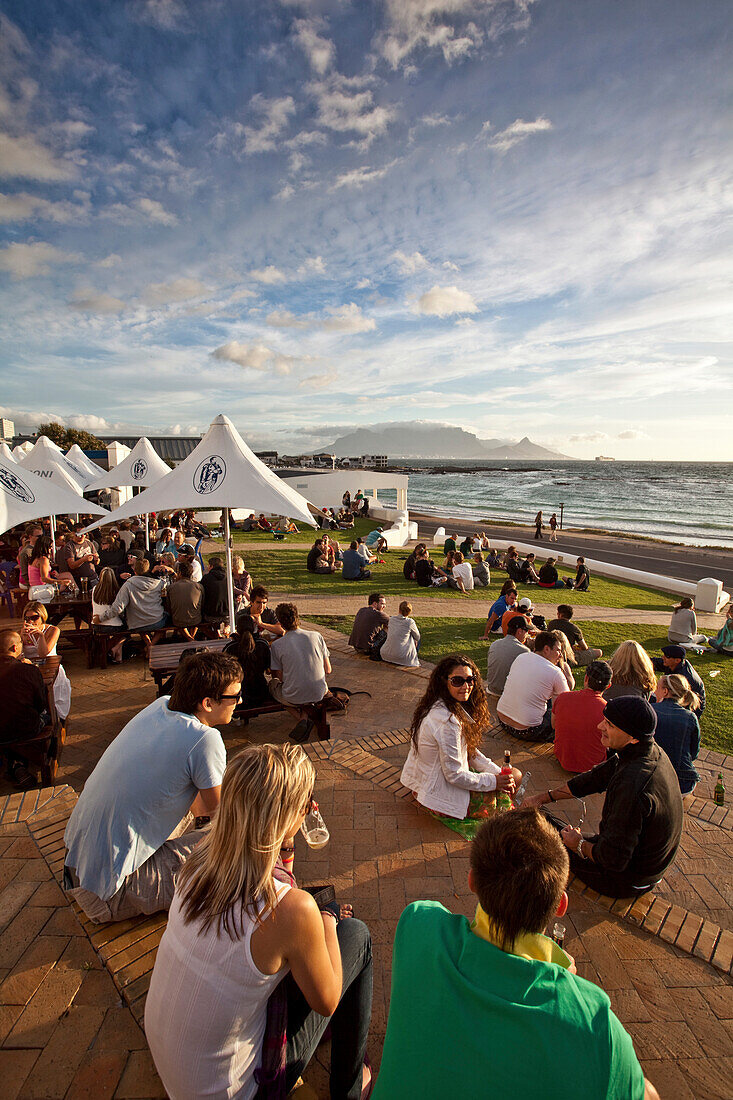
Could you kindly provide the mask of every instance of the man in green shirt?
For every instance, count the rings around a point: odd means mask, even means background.
[[[372,1100],[403,1100],[411,1095],[425,1100],[487,1096],[541,1097],[548,1100],[660,1100],[656,1091],[643,1075],[630,1038],[610,1008],[609,997],[594,984],[577,976],[572,958],[542,933],[547,923],[567,910],[568,854],[553,827],[534,809],[498,814],[483,825],[472,844],[468,885],[479,900],[474,921],[452,914],[437,902],[416,902],[406,908],[399,921],[394,942],[391,1004],[382,1061]]]

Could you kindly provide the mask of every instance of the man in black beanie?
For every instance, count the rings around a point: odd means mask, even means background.
[[[599,893],[615,897],[628,897],[642,894],[658,883],[674,859],[682,833],[683,809],[678,780],[668,756],[655,742],[656,714],[647,701],[637,696],[622,696],[607,702],[600,725],[601,739],[609,754],[606,761],[570,780],[564,785],[525,799],[524,806],[538,806],[574,797],[582,798],[590,794],[605,791],[606,795],[598,834],[588,837],[548,814],[569,851],[571,872]]]
[[[687,652],[681,645],[669,644],[661,648],[662,657],[653,658],[652,663],[655,670],[667,675],[674,674],[680,675],[687,680],[691,690],[698,695],[700,702],[699,708],[693,711],[699,719],[702,715],[705,707],[706,700],[704,683],[687,658]]]

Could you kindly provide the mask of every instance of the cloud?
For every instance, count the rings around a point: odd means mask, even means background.
[[[372,91],[367,89],[358,90],[358,86],[364,82],[361,78],[347,79],[339,74],[327,81],[312,84],[309,89],[315,96],[318,110],[317,119],[318,124],[336,132],[344,133],[353,132],[361,136],[366,145],[385,132],[397,113],[394,107],[375,105]]]
[[[103,292],[96,292],[90,289],[78,292],[69,304],[72,309],[84,312],[104,314],[118,314],[127,307],[123,301],[113,296]]]
[[[335,57],[334,43],[318,34],[319,24],[313,20],[299,19],[294,22],[294,34],[298,43],[305,53],[313,70],[322,76],[333,65]]]
[[[645,438],[648,438],[648,434],[643,431],[635,429],[628,429],[618,434],[616,438],[620,440],[633,440]]]
[[[120,255],[116,253],[110,253],[98,262],[98,266],[106,269],[118,265],[121,261]]]
[[[60,182],[67,181],[75,177],[77,173],[76,166],[66,161],[60,160],[31,136],[14,137],[5,133],[0,133],[0,178],[23,178],[46,182]]]
[[[569,443],[593,443],[600,442],[610,439],[606,432],[598,431],[596,432],[578,434],[570,436],[568,440]]]
[[[531,122],[521,119],[517,119],[506,128],[498,132],[486,142],[488,148],[500,154],[505,153],[514,146],[524,141],[534,134],[552,130],[554,125],[546,118],[540,117]],[[491,122],[485,122],[481,134],[488,132],[491,128]]]
[[[468,21],[458,30],[448,19],[451,14],[457,20],[463,13],[490,6],[481,0],[386,0],[386,18],[387,30],[382,36],[379,44],[382,55],[393,68],[397,68],[411,54],[419,48],[439,49],[448,63],[465,56],[477,48],[484,40],[484,32],[472,21]],[[517,0],[518,5],[525,0]]]
[[[189,300],[210,293],[210,289],[198,280],[193,278],[182,277],[167,283],[149,284],[143,292],[142,297],[146,304],[154,306]]]
[[[298,274],[303,276],[311,274],[326,275],[326,267],[323,258],[319,255],[308,259],[298,267]]]
[[[187,14],[180,0],[138,0],[131,6],[135,16],[141,23],[147,23],[162,30],[183,30],[188,28]]]
[[[381,168],[373,169],[366,166],[352,169],[339,175],[331,186],[332,191],[337,190],[343,187],[362,187],[367,184],[383,178],[398,161],[395,160]]]
[[[372,281],[368,278],[364,277],[357,282],[354,289],[360,290],[367,289],[372,287]]]
[[[0,271],[6,271],[15,279],[20,279],[49,274],[53,265],[75,262],[79,257],[75,254],[64,252],[45,242],[36,242],[32,243],[13,243],[0,251]]]
[[[455,286],[442,287],[435,285],[418,299],[415,309],[418,313],[437,316],[441,317],[459,313],[473,313],[478,312],[478,308],[471,295]]]
[[[249,276],[259,282],[269,285],[274,285],[284,283],[288,281],[287,275],[279,269],[273,265],[269,265],[263,269],[254,269],[249,272]]]
[[[352,302],[339,307],[329,309],[330,317],[322,323],[322,328],[326,331],[333,331],[347,333],[356,333],[372,331],[377,327],[374,319],[365,317],[362,312],[361,308]]]
[[[330,389],[338,379],[337,371],[333,370],[328,372],[309,376],[301,380],[298,384],[299,388],[305,388],[315,390],[321,390]]]
[[[216,360],[233,362],[246,369],[251,369],[262,372],[272,369],[276,374],[285,375],[289,373],[295,358],[278,354],[268,347],[260,343],[250,345],[246,345],[236,341],[231,341],[217,348],[211,354]]]
[[[243,132],[245,143],[245,153],[254,154],[275,150],[277,146],[277,139],[288,124],[289,120],[295,112],[295,104],[291,95],[275,99],[268,99],[259,92],[250,101],[250,108],[262,116],[262,121],[259,127],[245,126]]]
[[[45,220],[63,224],[67,224],[84,220],[89,216],[88,203],[78,205],[70,202],[53,202],[21,191],[12,195],[0,194],[0,223],[13,223],[31,220]]]
[[[312,317],[308,316],[304,317],[297,317],[289,311],[285,310],[281,311],[272,311],[266,318],[266,323],[272,327],[278,328],[303,329],[312,327],[313,322]]]
[[[143,197],[137,200],[137,207],[150,221],[164,225],[171,226],[178,224],[178,218],[173,214],[165,210],[165,209],[159,201]]]
[[[415,274],[417,271],[426,269],[430,266],[428,262],[420,252],[416,251],[409,255],[399,249],[392,254],[391,258],[399,267],[402,274]]]

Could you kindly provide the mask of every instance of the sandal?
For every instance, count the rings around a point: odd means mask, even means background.
[[[307,741],[316,724],[309,718],[302,718],[291,731],[288,738],[296,743],[301,744]]]

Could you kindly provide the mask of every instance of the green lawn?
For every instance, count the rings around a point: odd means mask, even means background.
[[[480,603],[483,607],[496,599],[507,575],[497,570],[492,571],[490,589],[478,589],[466,595],[441,588],[418,588],[416,583],[405,581],[402,570],[408,552],[402,549],[386,551],[385,564],[372,567],[372,579],[352,582],[342,580],[339,574],[329,575],[309,574],[305,568],[306,552],[304,548],[264,549],[259,542],[250,550],[246,544],[237,542],[236,549],[244,557],[247,569],[256,581],[276,590],[296,595],[322,591],[330,595],[358,594],[380,589],[384,594],[406,598],[415,595],[441,600],[446,599]],[[653,610],[670,613],[676,599],[670,594],[610,579],[593,576],[590,591],[584,593],[565,590],[547,590],[532,586],[519,585],[520,595],[529,595],[533,600],[544,603],[569,602],[575,607],[590,606]],[[437,565],[442,565],[442,552],[434,551],[432,556]],[[259,538],[272,539],[264,534]]]
[[[352,538],[363,537],[380,525],[385,526],[384,522],[369,518],[364,519],[358,518],[355,522],[353,530],[329,532],[343,544],[347,545]],[[236,530],[232,532],[235,548],[246,549],[249,544],[272,544],[274,540],[271,533],[259,531],[245,532]],[[305,524],[297,523],[299,534],[290,534],[285,537],[285,542],[299,543],[312,542],[319,532]]]
[[[733,753],[733,660],[709,653],[701,656],[692,656],[691,661],[705,683],[707,704],[701,723],[702,740],[706,747],[725,753]],[[471,657],[484,674],[489,643],[478,641],[484,626],[484,619],[421,618],[417,621],[422,637],[420,657],[433,663],[446,655],[457,653]],[[659,627],[577,620],[588,643],[603,649],[605,656],[610,656],[617,645],[627,639],[637,640],[652,656],[658,655],[661,647],[667,643],[666,632]],[[309,621],[349,634],[354,618],[343,616],[309,616]],[[584,677],[584,669],[575,669],[576,684],[581,687]],[[720,669],[719,675],[711,679],[709,673]]]

